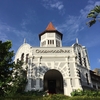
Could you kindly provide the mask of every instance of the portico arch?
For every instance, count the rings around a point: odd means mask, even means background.
[[[44,78],[44,91],[48,90],[48,92],[52,94],[55,93],[64,93],[63,90],[64,90],[63,81],[63,77],[61,73],[57,70],[53,69],[50,69],[52,70],[49,70],[45,73]]]

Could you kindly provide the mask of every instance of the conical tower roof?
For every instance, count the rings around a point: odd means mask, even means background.
[[[53,22],[50,22],[47,27],[46,30],[56,30],[52,23]]]
[[[53,25],[51,21],[46,28],[44,32],[43,30],[43,32],[39,34],[39,38],[41,41],[41,35],[45,34],[47,32],[51,33],[51,34],[55,32],[60,35],[61,35],[61,40],[63,36],[63,34],[57,30],[56,29]]]

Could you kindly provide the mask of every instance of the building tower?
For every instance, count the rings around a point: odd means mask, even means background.
[[[43,32],[39,34],[40,43],[40,47],[62,47],[62,40],[63,34],[56,30],[52,23],[50,22],[45,30],[44,32],[43,30]]]

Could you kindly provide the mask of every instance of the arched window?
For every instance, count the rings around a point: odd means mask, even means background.
[[[83,58],[84,62],[84,65],[87,69],[86,58]]]
[[[21,61],[24,61],[24,53],[22,53],[21,57]]]
[[[29,54],[26,54],[26,63],[28,63],[28,58]]]
[[[79,59],[79,64],[82,65],[82,61],[81,54],[80,52],[78,53]]]
[[[86,72],[86,80],[88,85],[89,85],[88,74]]]

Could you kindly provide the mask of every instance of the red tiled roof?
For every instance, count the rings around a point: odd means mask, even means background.
[[[53,22],[50,22],[47,27],[46,30],[56,30],[52,23]]]
[[[41,41],[41,35],[45,34],[46,32],[53,33],[51,32],[55,32],[60,35],[61,35],[61,40],[63,36],[63,34],[62,33],[55,29],[55,28],[52,23],[51,21],[46,28],[44,32],[43,30],[43,32],[39,34],[39,38]]]

